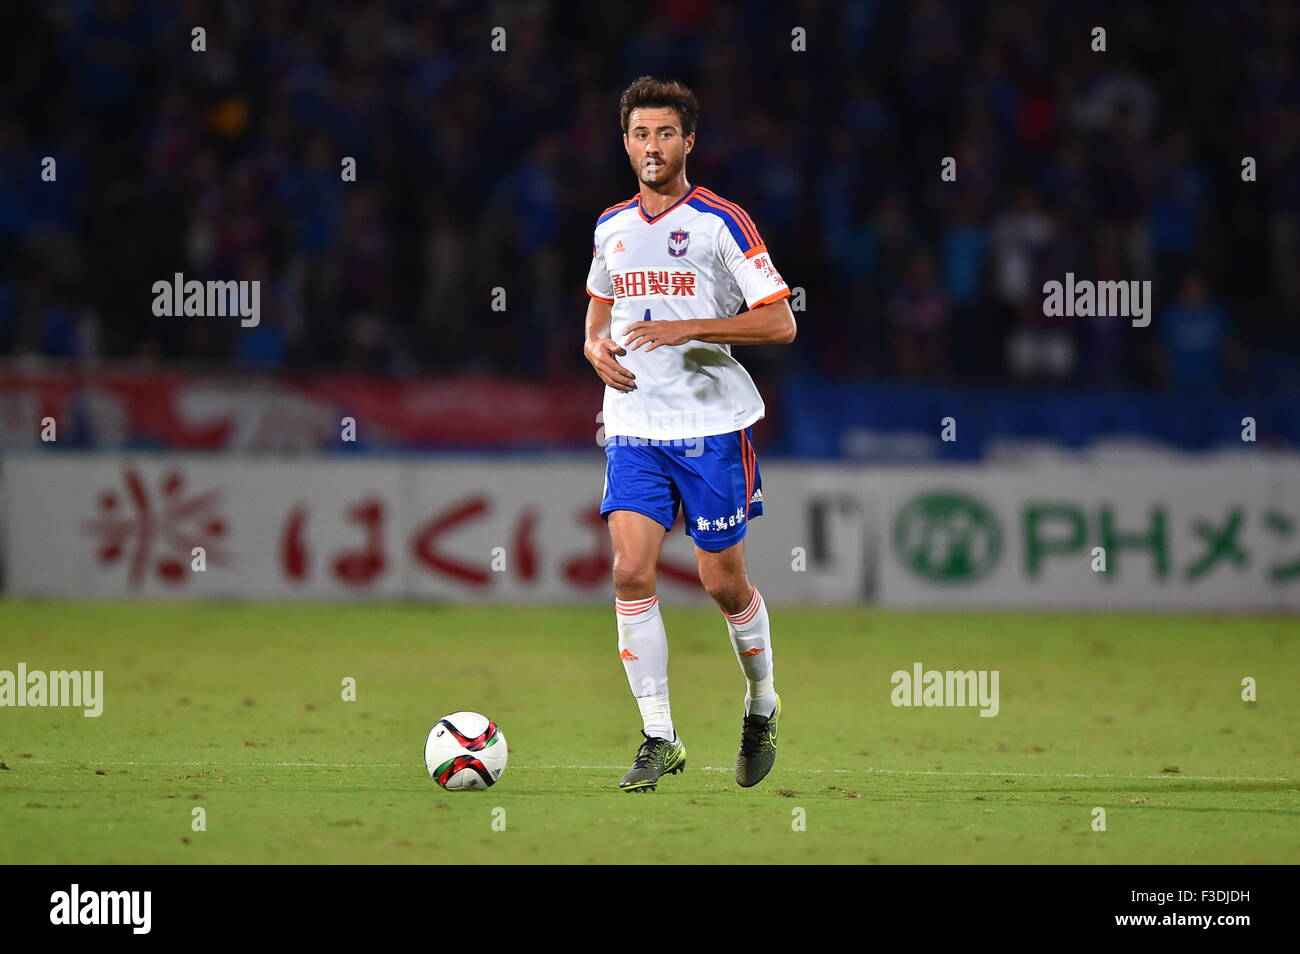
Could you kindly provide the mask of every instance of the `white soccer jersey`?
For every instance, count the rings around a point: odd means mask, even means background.
[[[612,304],[611,337],[622,346],[628,326],[636,321],[732,317],[745,305],[752,309],[790,295],[751,219],[740,207],[697,185],[670,207],[654,217],[643,212],[639,195],[609,208],[598,219],[594,233],[593,258],[586,286],[589,296]],[[764,415],[764,404],[750,375],[731,354],[730,345],[692,341],[676,346],[661,346],[647,353],[645,344],[616,359],[636,377],[636,389],[625,393],[606,385],[602,422],[607,438],[621,435],[664,441],[726,433],[749,426]]]

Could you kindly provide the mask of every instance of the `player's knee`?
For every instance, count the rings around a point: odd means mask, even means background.
[[[744,571],[730,572],[718,569],[702,569],[700,573],[701,583],[710,596],[724,609],[738,605],[742,608],[748,597],[749,582]],[[727,610],[733,612],[737,610]]]
[[[650,561],[631,557],[616,557],[613,564],[613,581],[617,596],[622,599],[637,599],[653,595],[655,591],[655,566]]]

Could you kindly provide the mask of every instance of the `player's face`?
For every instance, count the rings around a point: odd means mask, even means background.
[[[653,186],[669,183],[681,173],[686,157],[695,142],[695,134],[683,138],[681,122],[675,109],[669,108],[633,109],[629,116],[628,131],[623,137],[630,163],[640,182]]]

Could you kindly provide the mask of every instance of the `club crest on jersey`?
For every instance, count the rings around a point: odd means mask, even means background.
[[[669,255],[676,257],[681,257],[686,253],[689,240],[689,231],[678,229],[669,233],[668,250]]]

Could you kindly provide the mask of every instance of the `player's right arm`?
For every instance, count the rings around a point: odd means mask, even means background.
[[[586,337],[584,343],[584,354],[601,380],[607,385],[621,391],[635,390],[634,375],[619,364],[615,356],[627,354],[625,350],[610,337],[614,295],[612,283],[598,242],[593,241],[593,258],[586,285],[589,301],[586,317]]]
[[[590,297],[586,317],[586,338],[584,344],[584,354],[601,380],[607,385],[621,391],[635,390],[634,375],[618,363],[615,356],[627,354],[610,336],[612,305],[595,297]]]

